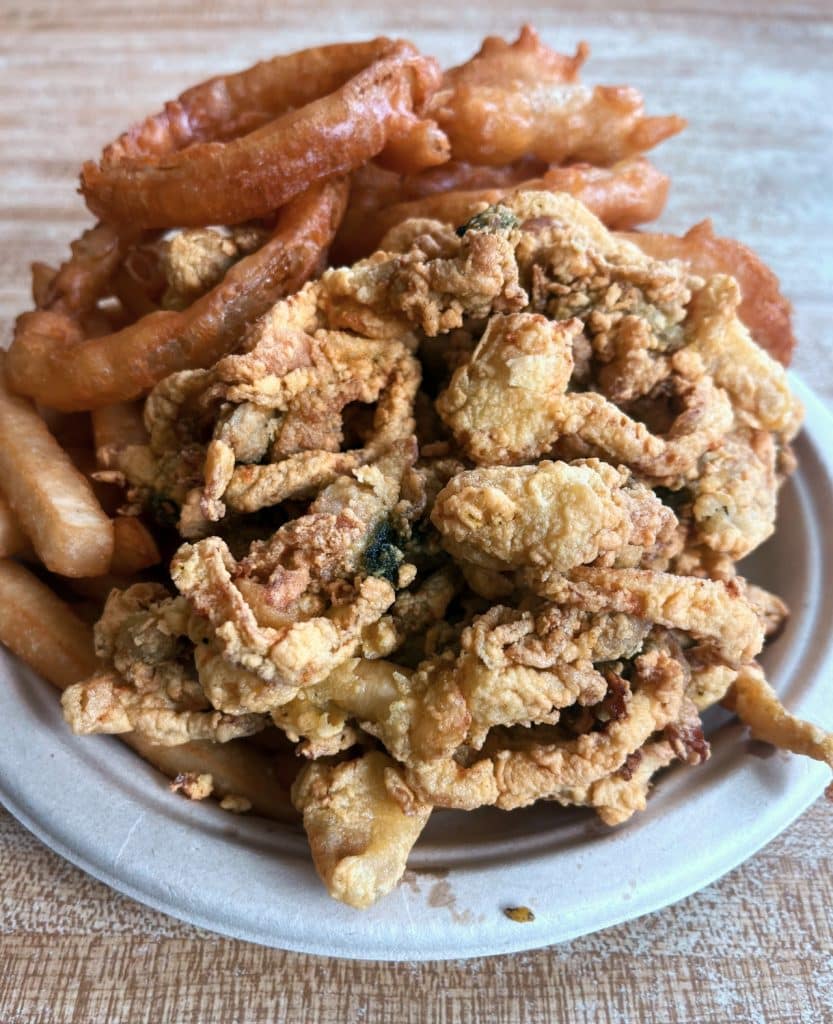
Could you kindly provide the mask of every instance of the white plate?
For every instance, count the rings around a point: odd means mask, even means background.
[[[404,883],[373,910],[358,912],[329,899],[314,873],[301,829],[236,816],[170,794],[161,776],[113,738],[75,739],[63,724],[55,691],[5,653],[0,664],[0,797],[8,809],[49,847],[115,889],[171,915],[221,933],[280,948],[351,958],[410,960],[461,958],[529,949],[568,939],[656,910],[699,889],[739,864],[782,831],[821,793],[830,770],[807,759],[778,754],[764,758],[739,726],[721,712],[709,713],[713,757],[704,767],[672,769],[659,779],[645,812],[618,829],[605,828],[592,813],[543,805],[516,812],[436,813],[413,853]],[[799,469],[782,494],[778,534],[751,559],[746,574],[785,597],[793,611],[790,624],[764,657],[769,676],[790,709],[833,728],[830,680],[833,675],[833,588],[823,586],[833,575],[833,531],[829,528],[833,497],[833,416],[799,381],[792,381],[807,410],[806,426],[797,446]],[[529,905],[535,912],[534,923],[516,924],[503,915],[504,906]]]

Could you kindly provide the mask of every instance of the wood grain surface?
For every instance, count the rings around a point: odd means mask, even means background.
[[[770,0],[571,0],[556,7],[540,0],[515,8],[489,0],[465,6],[448,3],[298,2],[187,0],[77,0],[72,4],[0,0],[0,327],[6,345],[14,315],[29,304],[28,264],[35,258],[55,263],[88,217],[75,190],[78,165],[131,121],[200,78],[310,43],[385,33],[406,34],[445,62],[461,59],[490,31],[513,31],[524,18],[535,22],[548,41],[566,48],[585,37],[594,51],[584,77],[591,82],[630,82],[646,92],[649,111],[688,116],[689,129],[654,154],[675,183],[663,225],[677,231],[710,214],[717,230],[748,242],[774,267],[793,303],[800,348],[794,365],[826,399],[833,401],[833,180],[833,17],[829,0],[789,3]],[[268,950],[196,930],[116,894],[55,856],[0,810],[0,1024],[135,1022],[438,1022],[626,1024],[824,1024],[833,1020],[833,808],[819,803],[753,860],[695,896],[646,918],[539,952],[469,961],[394,965],[339,961]]]

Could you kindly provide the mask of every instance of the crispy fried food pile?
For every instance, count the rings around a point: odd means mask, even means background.
[[[833,740],[784,713],[755,659],[787,614],[781,601],[738,576],[735,564],[774,532],[778,489],[795,465],[790,447],[803,418],[783,371],[793,344],[786,304],[771,274],[750,251],[700,225],[684,237],[615,232],[659,215],[669,184],[641,154],[684,126],[677,117],[645,117],[640,95],[626,87],[588,89],[576,81],[587,48],[562,57],[525,28],[515,43],[489,38],[472,61],[444,73],[407,43],[379,40],[307,51],[197,86],[121,137],[83,170],[83,191],[101,223],[85,234],[62,269],[35,268],[36,311],[21,317],[5,372],[12,388],[49,406],[95,411],[95,483],[120,501],[111,572],[82,594],[108,595],[94,627],[96,669],[63,692],[64,715],[76,733],[126,734],[143,751],[188,750],[188,758],[153,756],[176,771],[175,789],[199,799],[215,789],[233,809],[270,803],[244,786],[276,750],[294,752],[292,803],[304,820],[317,870],[333,897],[365,908],[394,887],[433,808],[523,807],[540,800],[592,808],[611,826],[644,808],[654,774],[674,761],[695,766],[710,756],[700,714],[722,700],[764,738],[833,764]],[[223,749],[238,751],[233,766],[221,769]]]
[[[802,419],[781,367],[756,344],[738,316],[739,288],[731,276],[696,277],[682,261],[660,261],[609,231],[577,200],[565,194],[520,191],[455,230],[438,221],[407,222],[383,250],[349,268],[332,269],[263,316],[240,350],[205,370],[183,371],[158,384],[145,405],[149,443],[129,446],[114,459],[135,505],[174,508],[182,543],[170,562],[174,592],[145,583],[112,593],[96,629],[97,649],[108,668],[65,692],[64,714],[78,733],[139,731],[157,743],[229,739],[277,725],[307,761],[292,788],[320,873],[334,896],[365,907],[394,885],[432,808],[522,807],[542,799],[594,808],[605,822],[616,825],[644,806],[653,773],[675,760],[694,765],[709,757],[699,713],[758,672],[755,661],[772,622],[772,602],[737,575],[734,565],[774,530],[777,490],[792,466],[790,446]],[[754,700],[747,682],[736,703]]]

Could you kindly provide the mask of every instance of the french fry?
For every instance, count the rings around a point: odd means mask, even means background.
[[[30,571],[17,563],[4,559],[0,563],[0,641],[37,672],[55,686],[63,689],[95,672],[98,664],[94,653],[91,629],[62,601]]]
[[[118,516],[113,520],[114,536],[114,547],[111,565],[111,572],[118,575],[132,575],[160,562],[161,557],[157,544],[147,527],[135,516]]]
[[[25,550],[28,545],[28,541],[7,501],[0,495],[0,557],[7,558],[15,555]]]
[[[92,675],[100,667],[94,653],[91,627],[83,621],[43,583],[27,569],[9,560],[0,560],[0,641],[60,691]],[[281,821],[298,819],[285,784],[280,777],[280,760],[239,741],[222,744],[193,742],[177,747],[158,747],[133,732],[119,737],[147,761],[170,778],[189,772],[210,773],[214,781],[214,794],[221,798],[226,795],[241,796],[249,800],[255,813]]]
[[[137,733],[127,733],[118,737],[143,758],[172,780],[184,773],[211,774],[213,779],[213,795],[221,800],[224,796],[240,796],[251,802],[253,813],[280,821],[296,821],[299,817],[290,800],[288,788],[280,778],[280,759],[256,749],[245,740],[235,740],[222,744],[205,741],[195,741],[175,747],[163,747],[151,744]]]
[[[112,523],[101,508],[88,481],[73,465],[71,460],[49,431],[31,402],[10,393],[4,379],[0,375],[0,475],[7,500],[22,529],[30,538],[37,554],[51,571],[70,577],[95,576],[108,571],[114,544]]]

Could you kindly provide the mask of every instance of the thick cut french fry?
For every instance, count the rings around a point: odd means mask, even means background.
[[[100,667],[94,653],[91,627],[76,616],[72,610],[29,570],[9,560],[0,560],[0,641],[55,687],[62,690],[94,673]],[[224,745],[202,742],[193,742],[173,748],[155,746],[134,732],[119,737],[148,762],[171,778],[188,772],[209,773],[213,776],[215,795],[221,798],[226,795],[242,796],[251,803],[253,812],[282,821],[297,819],[298,815],[291,804],[286,783],[280,777],[282,766],[280,759],[236,740]]]
[[[143,758],[171,779],[186,773],[211,774],[213,781],[213,795],[219,799],[228,796],[242,797],[250,802],[252,813],[280,821],[296,821],[300,816],[291,803],[287,786],[281,779],[281,756],[285,761],[286,755],[273,756],[256,749],[245,740],[235,740],[222,744],[205,741],[194,741],[174,747],[165,747],[152,744],[137,733],[126,733],[118,737]]]
[[[11,394],[0,373],[0,476],[7,499],[24,532],[29,536],[38,555],[52,572],[71,577],[95,576],[108,571],[113,551],[113,526],[97,500],[90,485],[49,431],[31,402]]]
[[[28,545],[28,541],[7,501],[0,495],[0,557],[6,558],[16,555],[24,550]]]
[[[132,575],[160,562],[161,556],[157,545],[149,530],[138,518],[131,516],[118,516],[113,520],[114,536],[114,547],[111,568],[112,574]]]
[[[17,563],[0,559],[0,641],[49,682],[62,689],[93,673],[97,667],[90,627],[75,615],[73,611],[30,571]]]

